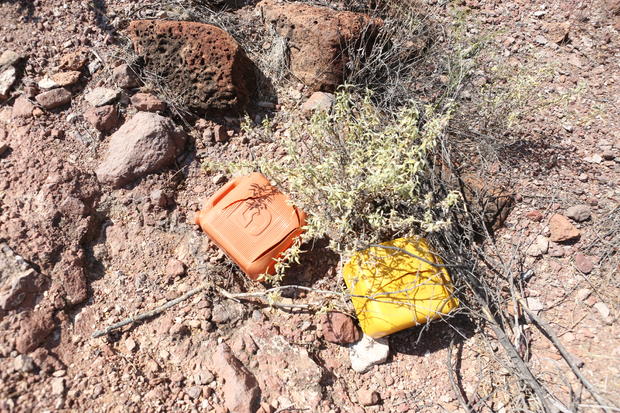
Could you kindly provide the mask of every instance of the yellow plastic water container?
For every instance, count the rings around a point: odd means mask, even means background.
[[[434,266],[422,260],[441,265],[442,260],[431,252],[425,239],[418,237],[392,240],[356,253],[344,267],[343,274],[345,282],[350,292],[360,325],[364,333],[374,338],[379,338],[446,315],[458,306],[458,301],[453,295],[454,289],[449,275],[445,267]]]

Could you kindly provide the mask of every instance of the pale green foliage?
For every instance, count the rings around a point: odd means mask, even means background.
[[[439,199],[437,194],[425,193],[423,188],[430,178],[429,159],[450,118],[450,113],[436,113],[428,105],[421,114],[415,105],[406,105],[395,113],[383,114],[372,102],[370,91],[363,97],[356,97],[345,89],[337,97],[331,114],[317,113],[310,120],[300,119],[286,133],[274,134],[268,121],[264,123],[261,131],[253,131],[260,135],[277,135],[276,142],[285,149],[285,155],[279,159],[258,159],[256,163],[241,165],[259,170],[291,196],[295,204],[307,212],[309,216],[303,241],[328,236],[335,251],[345,255],[370,243],[381,242],[396,237],[441,230],[449,224],[448,212],[460,199],[457,191]],[[299,260],[300,246],[299,242],[280,261],[278,274],[269,281],[279,281],[288,262]],[[251,129],[247,122],[244,128]]]

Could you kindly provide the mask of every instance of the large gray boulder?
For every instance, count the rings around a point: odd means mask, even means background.
[[[170,119],[154,113],[146,112],[138,112],[112,135],[105,159],[96,170],[97,179],[102,183],[118,187],[131,182],[136,179],[157,171],[174,163],[176,157],[182,152],[186,139],[185,133],[173,123]]]

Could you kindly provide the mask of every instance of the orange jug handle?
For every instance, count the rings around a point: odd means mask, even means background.
[[[229,182],[214,193],[210,198],[207,205],[206,204],[205,209],[213,208],[217,204],[229,193],[237,186],[241,177],[237,177]]]

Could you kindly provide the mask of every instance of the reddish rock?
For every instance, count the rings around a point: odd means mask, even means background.
[[[113,79],[116,84],[120,87],[126,89],[135,88],[139,86],[140,84],[137,74],[134,71],[128,64],[122,64],[113,69]]]
[[[166,108],[166,103],[162,101],[154,95],[147,93],[138,93],[131,97],[131,103],[136,109],[140,111],[155,112],[163,112]]]
[[[214,26],[200,23],[156,20],[140,20],[131,22],[127,30],[137,53],[144,58],[146,69],[160,75],[169,88],[178,92],[179,99],[188,107],[198,112],[233,110],[241,110],[248,102],[256,87],[255,83],[254,66],[238,43],[225,31]]]
[[[64,295],[64,299],[68,305],[75,305],[84,302],[88,297],[88,293],[85,273],[83,268],[84,262],[84,258],[81,252],[68,250],[63,253],[60,262],[56,265],[56,269],[60,272],[60,286]]]
[[[332,91],[344,80],[345,67],[349,59],[346,45],[369,40],[383,23],[381,19],[374,19],[365,14],[342,11],[336,11],[327,7],[322,7],[300,3],[282,3],[272,0],[263,0],[258,6],[265,17],[266,23],[270,28],[274,28],[277,33],[287,39],[290,50],[291,69],[294,75],[313,90]]]
[[[12,118],[28,118],[33,116],[32,113],[35,107],[26,96],[19,96],[15,101],[13,105],[12,112]]]
[[[167,263],[166,268],[166,275],[168,279],[172,279],[183,276],[185,273],[185,265],[179,260],[174,258],[170,258]]]
[[[322,328],[323,336],[327,341],[338,344],[351,344],[361,340],[361,335],[359,329],[352,319],[352,318],[345,314],[338,312],[329,312],[323,317],[322,324]]]
[[[213,355],[212,365],[216,373],[224,382],[223,389],[225,406],[230,412],[249,413],[254,413],[259,407],[261,391],[255,378],[232,353],[229,346],[223,343],[218,346]]]
[[[81,72],[77,71],[69,71],[57,73],[51,76],[51,78],[57,85],[62,87],[72,85],[78,82],[81,74]]]
[[[52,313],[44,310],[36,310],[28,313],[24,319],[20,322],[18,331],[17,332],[16,347],[17,351],[23,354],[31,352],[39,346],[55,328],[55,324],[52,318]]]
[[[40,105],[46,109],[52,109],[60,107],[66,105],[70,103],[72,98],[71,94],[67,89],[61,88],[57,88],[38,94],[35,98]]]
[[[120,120],[117,108],[113,105],[106,105],[104,106],[91,108],[84,113],[84,117],[93,127],[102,132],[109,132],[118,126]]]
[[[138,112],[111,136],[109,147],[105,159],[97,169],[96,174],[100,182],[110,184],[115,187],[119,187],[147,174],[157,171],[173,163],[184,147],[186,136],[182,130],[176,128],[173,122],[169,119],[153,113],[145,112]]]
[[[538,210],[531,210],[525,214],[526,217],[532,221],[537,222],[543,221],[542,220],[543,218],[543,214]]]
[[[229,140],[229,136],[225,127],[219,124],[214,126],[212,131],[212,135],[215,141],[216,142],[221,143],[225,143]]]
[[[593,261],[592,261],[591,257],[585,255],[581,253],[577,253],[575,256],[575,265],[579,271],[580,271],[585,274],[588,274],[592,272],[594,265]]]
[[[302,112],[307,116],[312,115],[313,113],[318,111],[323,112],[329,112],[334,104],[335,103],[335,99],[334,95],[330,93],[320,92],[314,92],[310,97],[301,107]]]
[[[61,57],[59,67],[64,70],[75,71],[79,71],[87,64],[88,60],[88,52],[84,49],[78,49],[80,50],[73,51],[66,54]]]
[[[554,214],[551,218],[549,224],[549,228],[551,233],[550,240],[556,242],[562,242],[576,239],[580,237],[580,232],[565,216],[558,214]]]

